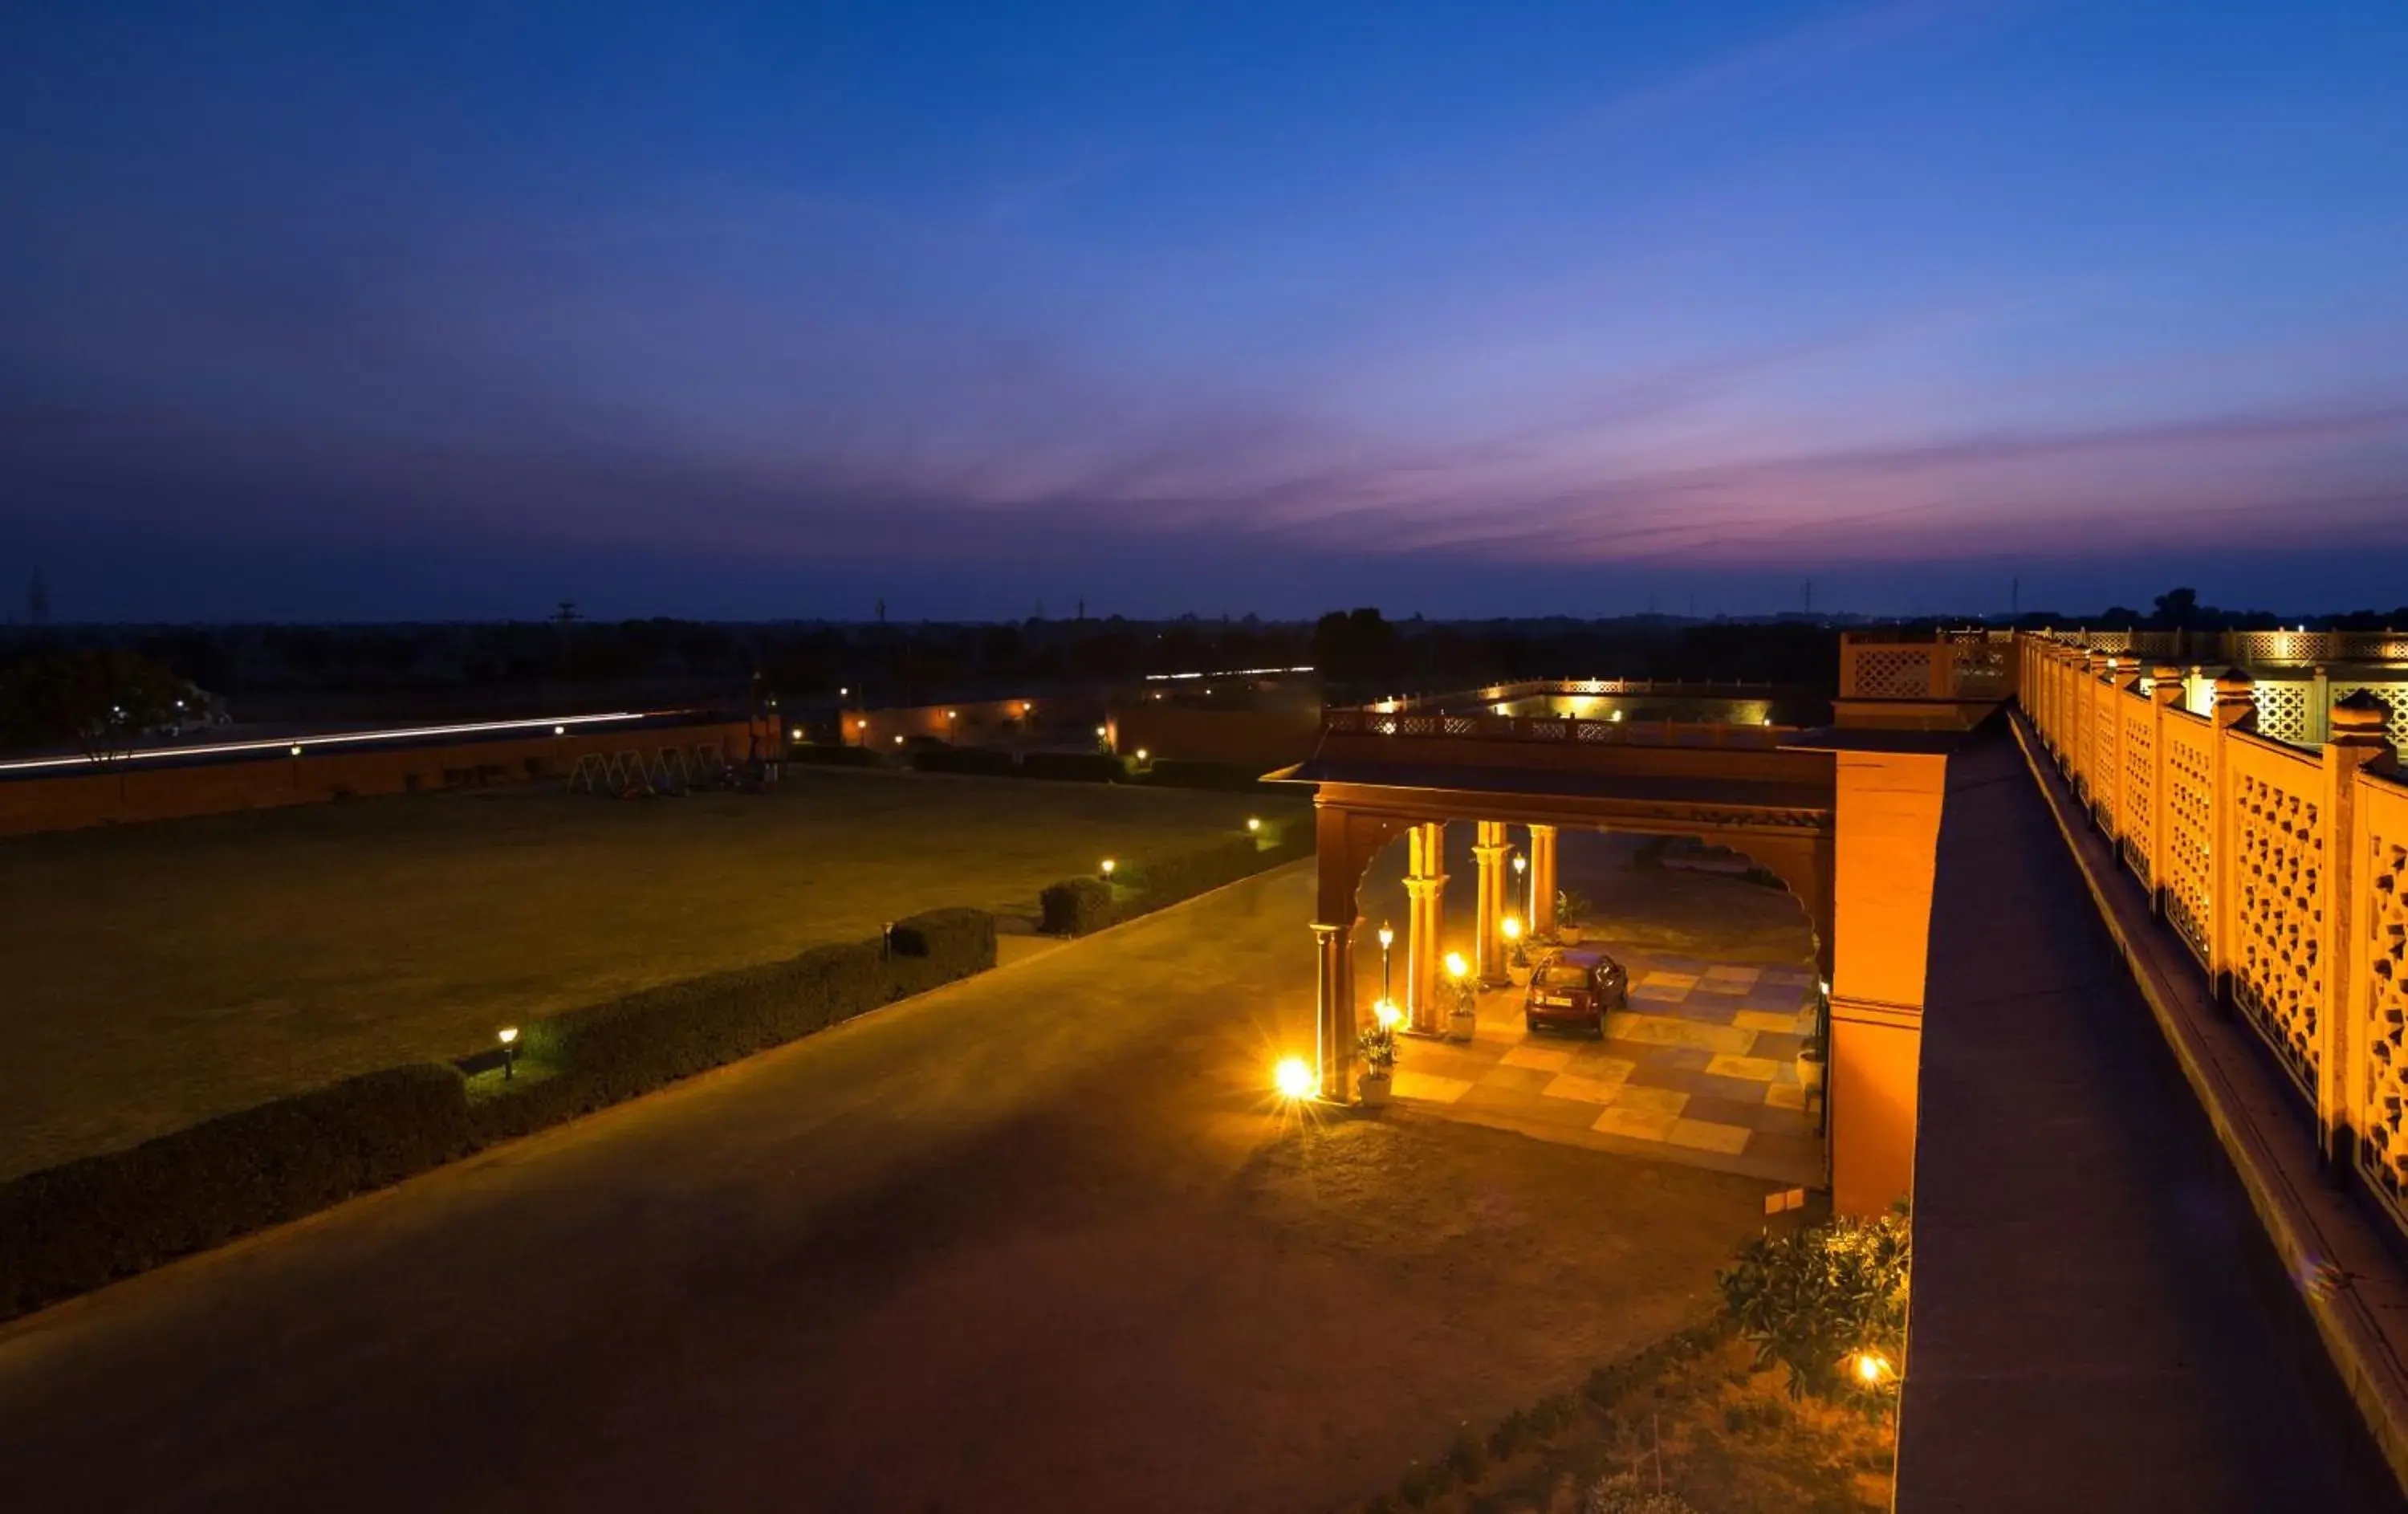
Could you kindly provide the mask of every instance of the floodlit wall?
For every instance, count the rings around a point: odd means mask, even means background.
[[[272,755],[178,767],[151,767],[119,761],[105,771],[0,781],[0,836],[174,818],[500,782],[566,777],[580,756],[635,753],[648,757],[666,747],[712,744],[738,761],[749,753],[752,729],[744,721],[721,724],[587,730],[574,727],[562,735],[416,746],[337,748],[308,747],[302,756]]]
[[[2021,705],[2090,813],[2223,997],[2256,1031],[2300,1094],[2300,1117],[2313,1121],[2327,1155],[2351,1163],[2408,1229],[2408,788],[2397,779],[2396,744],[2408,706],[2408,683],[2354,682],[2323,714],[2328,737],[2314,751],[2264,733],[2263,684],[2235,671],[2214,681],[2205,714],[2196,713],[2196,680],[2171,664],[2141,665],[2120,651],[2080,646],[2061,637],[2022,639]],[[2275,717],[2287,726],[2299,717],[2286,707]]]

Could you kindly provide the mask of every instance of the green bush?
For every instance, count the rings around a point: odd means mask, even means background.
[[[836,744],[798,743],[788,748],[783,760],[802,764],[861,767],[882,766],[881,755],[866,747]]]
[[[388,1184],[461,1155],[473,1145],[461,1075],[448,1065],[418,1064],[376,1072],[196,1124],[131,1147],[25,1175],[0,1186],[0,1318],[6,1318]]]
[[[1029,778],[1066,781],[1113,782],[1124,776],[1123,763],[1115,757],[1094,753],[1030,752],[1022,756],[1020,767],[1022,775]]]
[[[1020,766],[1010,752],[985,748],[939,745],[918,748],[910,754],[910,764],[916,771],[1008,777],[1020,775]]]
[[[1726,1311],[1744,1337],[1756,1346],[1758,1365],[1783,1364],[1792,1398],[1808,1394],[1878,1406],[1896,1393],[1896,1365],[1902,1363],[1911,1264],[1911,1229],[1902,1210],[1871,1221],[1842,1218],[1788,1234],[1762,1236],[1743,1246],[1733,1264],[1716,1275]],[[1850,1370],[1860,1352],[1877,1353],[1887,1367],[1869,1380]]]

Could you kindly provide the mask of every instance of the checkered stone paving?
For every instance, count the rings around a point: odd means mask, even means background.
[[[1825,1142],[1819,1131],[1819,1064],[1799,1062],[1799,1051],[1816,1028],[1815,973],[1805,966],[1722,963],[1605,944],[1630,973],[1629,1009],[1608,1016],[1603,1040],[1527,1031],[1520,987],[1482,995],[1477,1036],[1469,1045],[1410,1038],[1400,1051],[1394,1092],[1413,1105],[1554,1139],[1740,1173],[1792,1186],[1826,1186]]]

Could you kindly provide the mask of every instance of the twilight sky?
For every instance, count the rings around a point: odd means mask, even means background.
[[[1899,0],[1837,5],[1010,4],[276,6],[30,1],[0,21],[0,600],[41,567],[63,619],[538,616],[562,597],[616,614],[953,617],[1089,613],[1302,613],[1369,601],[1399,614],[1759,611],[1798,606],[1942,613],[2098,605],[2191,582],[2212,601],[2307,610],[2408,600],[2408,6]]]

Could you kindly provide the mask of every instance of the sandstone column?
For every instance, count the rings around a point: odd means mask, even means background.
[[[1507,887],[1507,851],[1505,822],[1477,821],[1477,842],[1473,849],[1478,872],[1476,934],[1476,970],[1481,986],[1495,988],[1511,981],[1501,931]]]
[[[1355,1041],[1359,1032],[1354,1002],[1349,924],[1314,923],[1319,958],[1317,1033],[1320,1094],[1324,1100],[1341,1103],[1351,1102]]]
[[[1433,822],[1415,826],[1408,832],[1408,874],[1405,884],[1410,901],[1407,938],[1406,1013],[1412,1030],[1433,1034],[1442,1031],[1449,1004],[1442,1002],[1440,982],[1443,909],[1443,823]]]
[[[1556,864],[1557,828],[1552,825],[1530,824],[1531,865],[1530,934],[1534,940],[1552,943],[1558,939]]]

